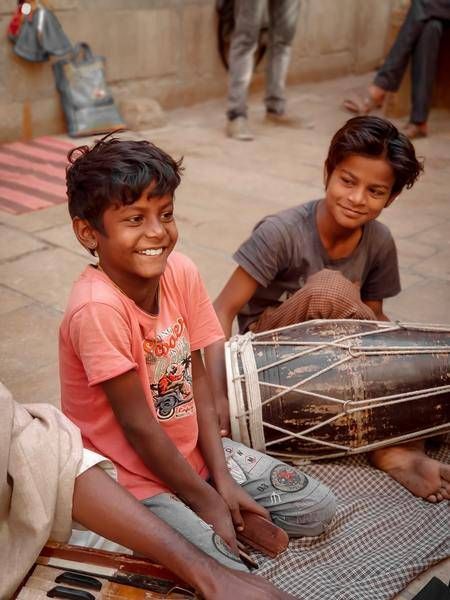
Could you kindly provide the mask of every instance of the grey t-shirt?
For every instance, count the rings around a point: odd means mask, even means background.
[[[316,210],[319,200],[315,200],[266,217],[256,225],[251,235],[238,249],[233,257],[238,264],[260,284],[254,295],[238,315],[239,330],[243,332],[268,306],[277,306],[302,287],[310,276],[324,268],[338,270],[351,281],[360,283],[362,300],[379,300],[396,295],[401,291],[396,247],[389,229],[384,225],[376,220],[368,222],[363,228],[363,233],[359,244],[349,256],[336,260],[330,258],[320,239],[316,223]]]

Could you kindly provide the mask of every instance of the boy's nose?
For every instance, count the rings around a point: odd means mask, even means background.
[[[358,205],[363,204],[365,201],[365,192],[363,188],[362,188],[356,187],[358,188],[354,188],[350,191],[349,198],[349,199],[353,204]]]
[[[165,230],[162,224],[159,219],[153,219],[148,221],[146,225],[145,232],[145,236],[149,238],[161,238],[165,235]]]

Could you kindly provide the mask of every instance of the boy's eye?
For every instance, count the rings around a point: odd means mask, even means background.
[[[384,196],[385,194],[386,193],[382,190],[378,189],[369,189],[369,191],[373,197],[380,198]]]
[[[352,180],[348,178],[345,177],[341,177],[342,182],[347,185],[351,185],[352,184]]]
[[[169,210],[171,211],[166,211],[161,214],[161,220],[164,222],[169,222],[173,220],[174,216],[173,210]]]
[[[141,223],[143,218],[142,215],[134,215],[127,218],[127,221],[133,224],[139,224]]]

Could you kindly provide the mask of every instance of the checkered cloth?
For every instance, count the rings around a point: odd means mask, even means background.
[[[434,564],[450,555],[448,502],[433,504],[417,498],[384,473],[370,466],[364,454],[328,462],[314,463],[301,468],[329,485],[336,495],[338,503],[337,512],[327,532],[315,538],[307,537],[291,541],[288,549],[273,561],[258,553],[253,553],[260,566],[258,573],[297,598],[307,600],[389,600],[419,574]],[[450,441],[447,436],[447,443],[429,455],[445,462],[450,462]]]

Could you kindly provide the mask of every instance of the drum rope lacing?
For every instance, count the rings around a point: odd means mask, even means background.
[[[377,323],[377,330],[344,335],[333,341],[321,342],[297,342],[277,340],[256,341],[268,333],[264,332],[259,334],[249,333],[242,337],[242,342],[235,345],[248,379],[239,373],[239,366],[233,373],[232,380],[235,390],[241,387],[239,381],[245,380],[248,409],[245,409],[243,397],[233,416],[241,422],[248,419],[253,444],[255,448],[263,450],[272,445],[296,438],[317,443],[309,434],[347,415],[392,404],[396,404],[433,396],[450,391],[450,385],[445,385],[402,393],[382,396],[357,401],[341,399],[305,390],[297,389],[306,383],[356,357],[376,355],[403,354],[429,354],[450,352],[450,346],[415,346],[411,349],[400,346],[393,346],[381,348],[374,346],[362,347],[352,345],[350,340],[402,329],[433,331],[448,331],[448,328],[439,325],[423,326],[415,324],[411,327],[406,324],[397,323],[391,324]],[[315,425],[296,433],[264,421],[262,417],[262,406],[292,391],[327,400],[341,405],[341,410],[335,415]],[[349,355],[335,362],[289,387],[258,381],[257,374],[261,372],[330,346],[348,351]],[[274,345],[307,346],[307,349],[259,368],[257,367],[252,346],[265,345]],[[320,439],[320,444],[348,452],[360,452],[375,447],[418,437],[416,432],[392,438],[385,443],[377,442],[354,448]],[[288,435],[285,437],[265,443],[264,426]],[[263,401],[261,399],[260,386],[279,388],[283,387],[282,391]],[[449,429],[449,424],[443,424],[421,431],[421,436]],[[299,326],[295,325],[270,331],[271,336],[278,331],[283,331]],[[373,326],[374,321],[363,321]]]

